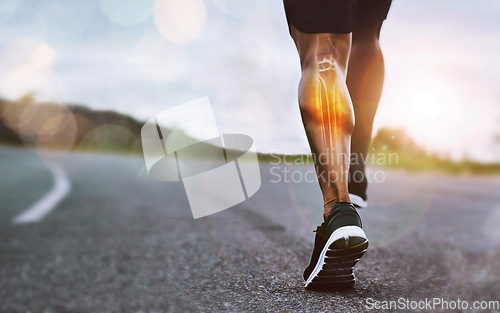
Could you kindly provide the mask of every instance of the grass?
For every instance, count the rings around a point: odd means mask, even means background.
[[[386,150],[382,151],[372,150],[371,154],[376,156],[368,159],[367,166],[373,166],[385,168],[400,169],[416,172],[432,171],[437,172],[441,172],[451,174],[467,174],[489,176],[500,175],[500,163],[484,163],[468,160],[455,161],[438,157],[421,151],[418,153],[411,153],[397,152]],[[309,154],[302,154],[288,155],[278,154],[258,153],[259,162],[273,164],[294,164],[296,165],[313,164],[313,157]],[[390,162],[385,161],[390,160]]]

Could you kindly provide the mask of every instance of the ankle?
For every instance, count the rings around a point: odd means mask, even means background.
[[[346,203],[351,204],[351,202],[349,199],[341,201],[338,199],[332,199],[331,201],[325,202],[323,210],[323,219],[326,221],[328,219],[328,215],[329,216],[333,206],[336,203]]]
[[[331,211],[335,208],[333,207],[338,208],[344,205],[348,205],[352,206],[352,204],[351,202],[341,201],[335,201],[337,202],[330,203],[328,207],[329,208],[325,208],[324,216],[324,220],[326,221],[330,215]]]
[[[330,212],[333,204],[337,202],[338,202],[338,198],[333,198],[335,199],[331,199],[325,202],[324,203],[324,213],[323,215],[325,221],[327,219]]]

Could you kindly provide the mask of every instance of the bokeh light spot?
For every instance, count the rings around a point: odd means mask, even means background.
[[[8,44],[0,53],[0,94],[4,97],[10,99],[15,99],[21,97],[25,94],[35,92],[40,99],[45,100],[63,100],[67,92],[64,82],[51,70],[57,58],[57,52],[50,46],[42,41],[32,38],[22,38]]]
[[[203,0],[158,0],[155,5],[154,10],[154,21],[159,32],[166,38],[177,44],[186,44],[195,41],[201,36],[207,25],[207,11]]]
[[[44,124],[40,127],[37,138],[37,147],[45,149],[58,149],[69,150],[72,146],[76,138],[77,130],[76,123],[72,113],[68,111],[57,115],[56,115],[46,120]]]

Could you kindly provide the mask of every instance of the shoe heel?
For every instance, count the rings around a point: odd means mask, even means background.
[[[355,281],[355,276],[353,272],[354,267],[367,250],[369,243],[363,230],[357,226],[345,226],[336,230],[330,237],[325,248],[320,257],[317,268],[315,269],[306,283],[306,288],[320,288],[343,287],[348,287],[354,285]]]

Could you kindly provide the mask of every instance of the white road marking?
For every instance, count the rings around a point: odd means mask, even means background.
[[[68,194],[71,189],[71,184],[66,174],[62,168],[55,163],[47,163],[47,166],[52,173],[54,180],[54,184],[53,189],[37,202],[24,212],[16,217],[13,222],[13,223],[17,224],[39,222],[41,220],[55,208],[64,197]]]

